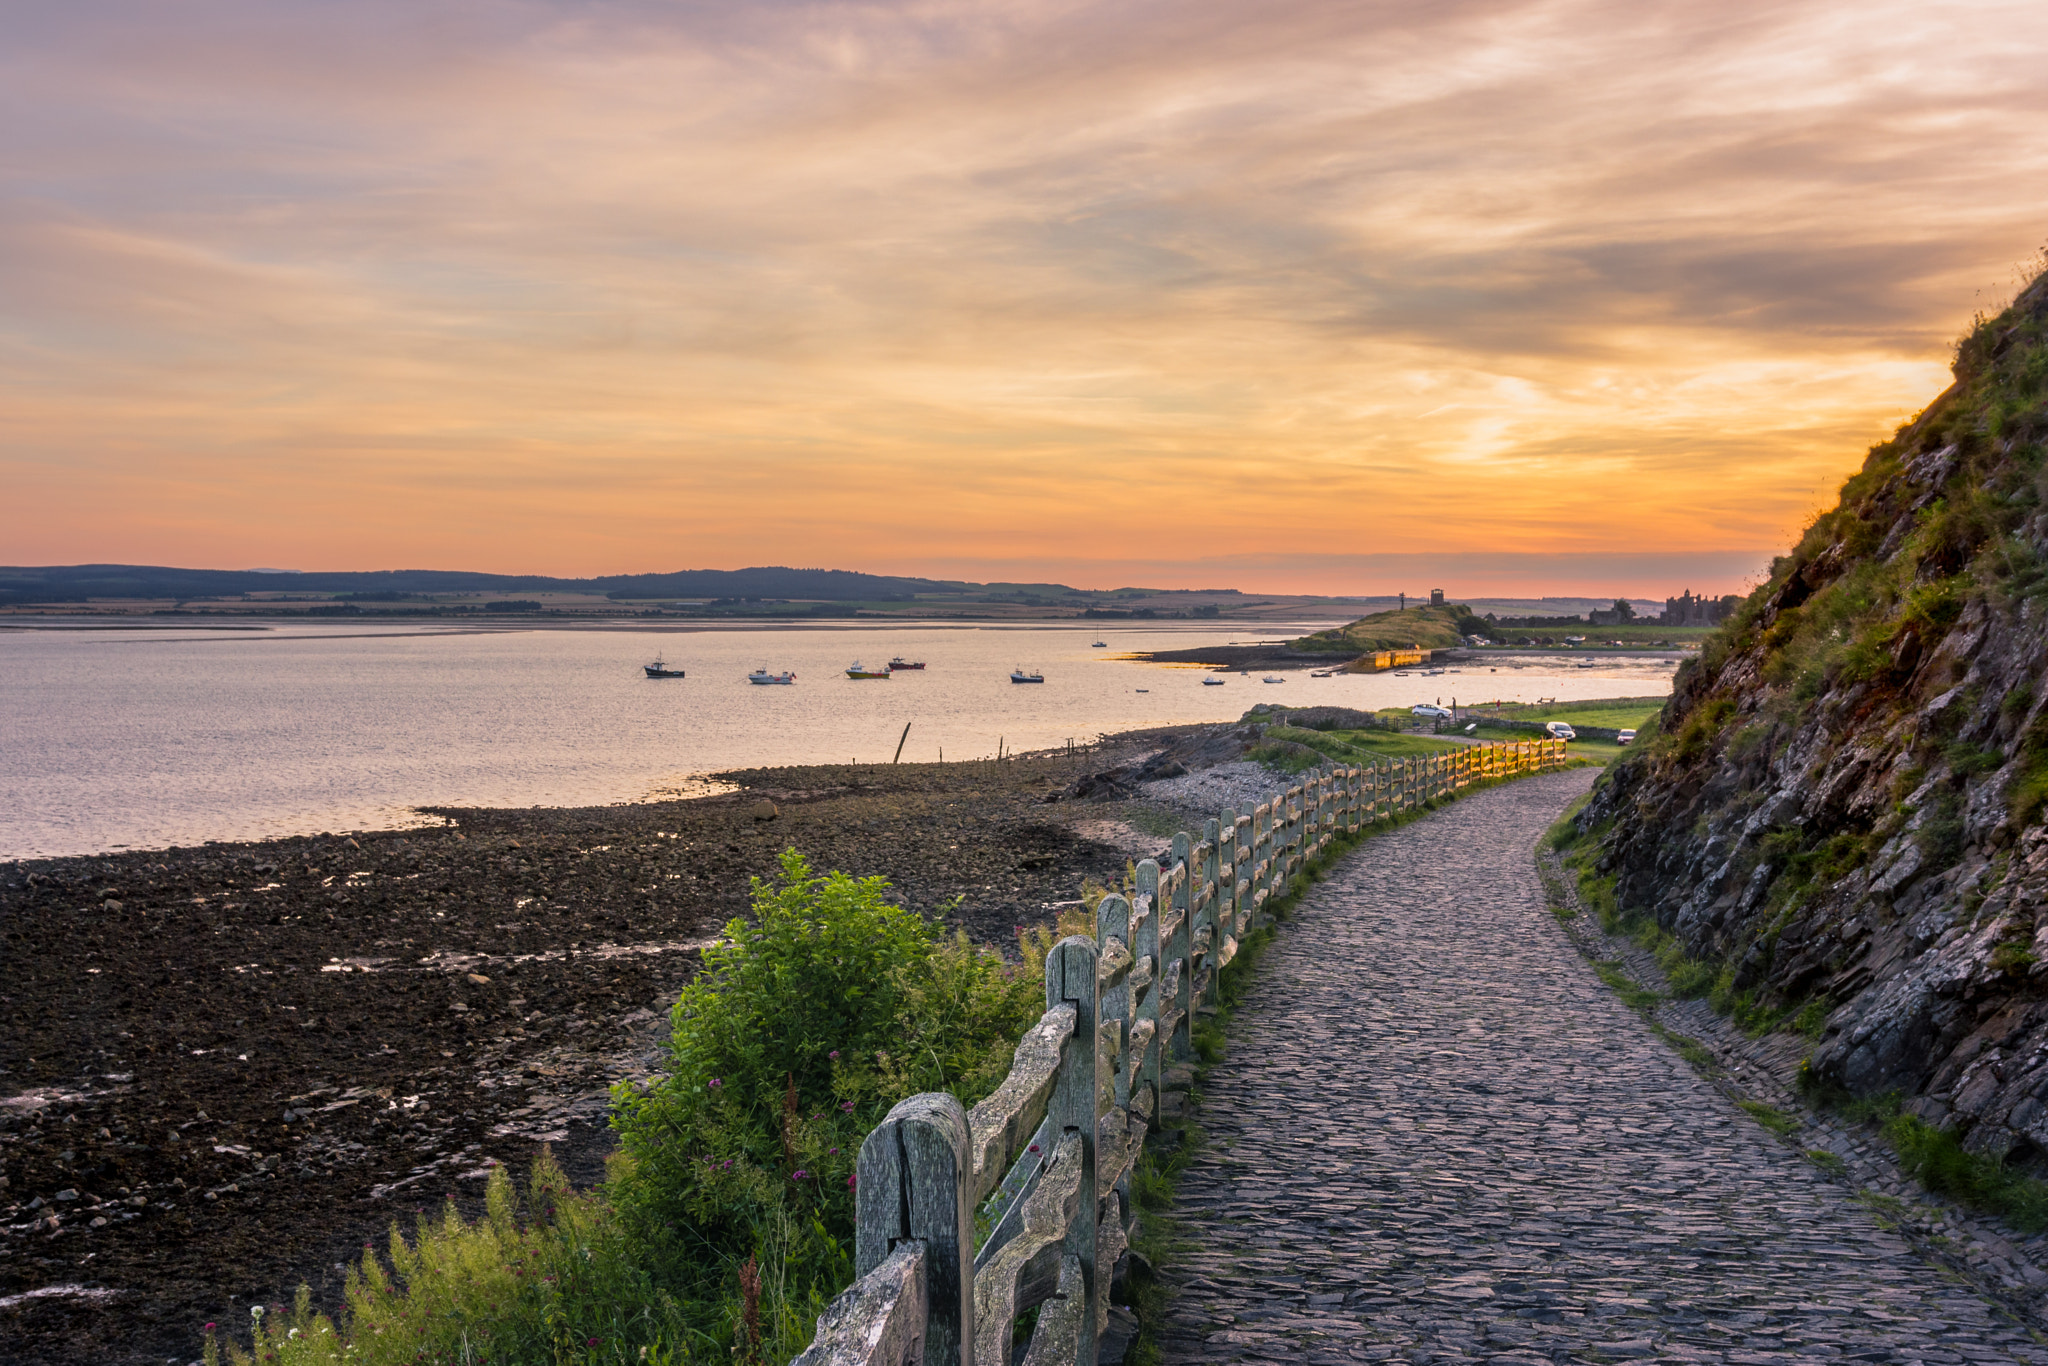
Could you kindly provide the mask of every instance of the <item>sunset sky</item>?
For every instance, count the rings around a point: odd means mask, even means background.
[[[2002,305],[2048,235],[2048,5],[1887,0],[1132,3],[546,3],[542,0],[77,0],[6,8],[0,22],[0,563],[472,569],[573,575],[780,563],[981,579],[1372,594],[1443,584],[1459,594],[1734,592],[1820,508],[1869,447],[1943,388],[1952,344],[1975,310]]]

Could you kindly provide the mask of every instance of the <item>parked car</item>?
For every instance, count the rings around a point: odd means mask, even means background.
[[[1420,704],[1412,707],[1412,714],[1418,717],[1434,719],[1453,719],[1453,714],[1449,709],[1429,704]]]
[[[1620,730],[1617,735],[1617,744],[1625,746],[1631,743],[1636,737],[1637,731],[1632,728]]]
[[[1545,731],[1550,738],[1567,741],[1576,740],[1576,733],[1569,724],[1559,721],[1553,721],[1545,724]]]

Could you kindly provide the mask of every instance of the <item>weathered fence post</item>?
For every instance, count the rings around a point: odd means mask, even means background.
[[[1170,873],[1171,928],[1164,920],[1161,926],[1162,954],[1166,969],[1161,1006],[1162,1017],[1170,1011],[1174,1017],[1170,1040],[1162,1040],[1162,1065],[1191,1056],[1193,960],[1191,954],[1192,844],[1186,831],[1175,834],[1172,847],[1174,866]]]
[[[1237,903],[1237,938],[1241,940],[1251,933],[1251,881],[1253,866],[1257,866],[1257,836],[1253,836],[1252,806],[1246,805],[1237,809],[1237,893],[1230,898]]]
[[[1099,1005],[1106,1029],[1113,1028],[1116,1036],[1109,1103],[1116,1108],[1127,1108],[1130,1102],[1132,1071],[1130,1066],[1132,973],[1126,972],[1122,978],[1101,994]],[[1123,896],[1112,893],[1103,896],[1096,909],[1096,929],[1098,949],[1106,970],[1120,959],[1133,957],[1130,904]]]
[[[1219,953],[1223,939],[1223,927],[1219,921],[1219,844],[1222,824],[1212,817],[1205,823],[1202,842],[1196,846],[1198,884],[1192,898],[1191,954],[1199,958],[1202,966],[1191,995],[1191,1011],[1198,1012],[1214,1003]]]
[[[1132,1007],[1132,1046],[1137,1056],[1130,1085],[1131,1107],[1155,1122],[1158,1114],[1161,1039],[1158,1034],[1163,966],[1160,950],[1159,870],[1156,862],[1148,859],[1137,866],[1135,896],[1131,911],[1132,951],[1136,960],[1130,978]]]
[[[1048,1115],[1061,1142],[1078,1137],[1080,1146],[1080,1184],[1077,1207],[1065,1240],[1065,1257],[1077,1260],[1081,1273],[1081,1328],[1073,1360],[1076,1366],[1096,1366],[1100,1322],[1107,1310],[1100,1301],[1107,1293],[1096,1264],[1098,1219],[1101,1202],[1097,1184],[1097,1049],[1099,1044],[1100,996],[1097,947],[1088,937],[1072,936],[1055,945],[1046,962],[1046,1002],[1048,1011],[1065,1002],[1076,1009],[1076,1032],[1064,1055]],[[974,1366],[964,1356],[960,1366]]]
[[[855,1270],[862,1277],[883,1264],[899,1246],[913,1240],[922,1245],[924,1319],[915,1337],[896,1331],[903,1354],[886,1359],[929,1366],[974,1366],[973,1233],[975,1199],[967,1114],[955,1098],[943,1092],[919,1094],[899,1102],[867,1137],[857,1158]]]

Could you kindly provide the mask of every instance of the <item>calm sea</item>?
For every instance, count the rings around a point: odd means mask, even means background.
[[[814,629],[672,631],[282,626],[257,630],[0,630],[0,859],[419,824],[418,805],[540,806],[601,804],[704,789],[699,776],[736,767],[889,759],[907,722],[906,760],[962,759],[1063,744],[1129,728],[1233,719],[1260,700],[1381,707],[1430,701],[1643,695],[1667,692],[1673,665],[1663,660],[1619,660],[1592,670],[1482,665],[1437,677],[1345,676],[1320,681],[1292,671],[1283,686],[1232,673],[1225,687],[1202,687],[1203,671],[1122,661],[1117,652],[1291,637],[1331,623],[1307,622],[1250,628],[856,625]],[[848,663],[883,664],[896,654],[930,666],[883,681],[847,680]],[[797,672],[793,687],[750,686],[744,676],[756,667]],[[685,679],[648,680],[640,667],[660,653]],[[1006,675],[1017,664],[1044,671],[1044,685],[1012,685]]]

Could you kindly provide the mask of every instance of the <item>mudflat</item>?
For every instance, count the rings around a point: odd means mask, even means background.
[[[1086,774],[1142,757],[1180,730],[1113,737],[1096,749],[963,764],[762,769],[721,775],[736,791],[693,800],[576,809],[442,810],[447,827],[0,863],[0,1362],[190,1362],[209,1320],[245,1327],[250,1304],[286,1302],[302,1280],[326,1307],[338,1302],[346,1261],[446,1198],[475,1209],[493,1164],[523,1168],[548,1143],[579,1183],[601,1175],[608,1085],[659,1070],[668,1008],[725,922],[747,909],[750,877],[770,875],[782,850],[795,846],[818,869],[887,876],[902,902],[990,944],[1013,944],[1017,927],[1051,920],[1050,903],[1077,898],[1083,878],[1120,875],[1128,851],[1080,835],[1067,821],[1086,810],[1048,801]]]

